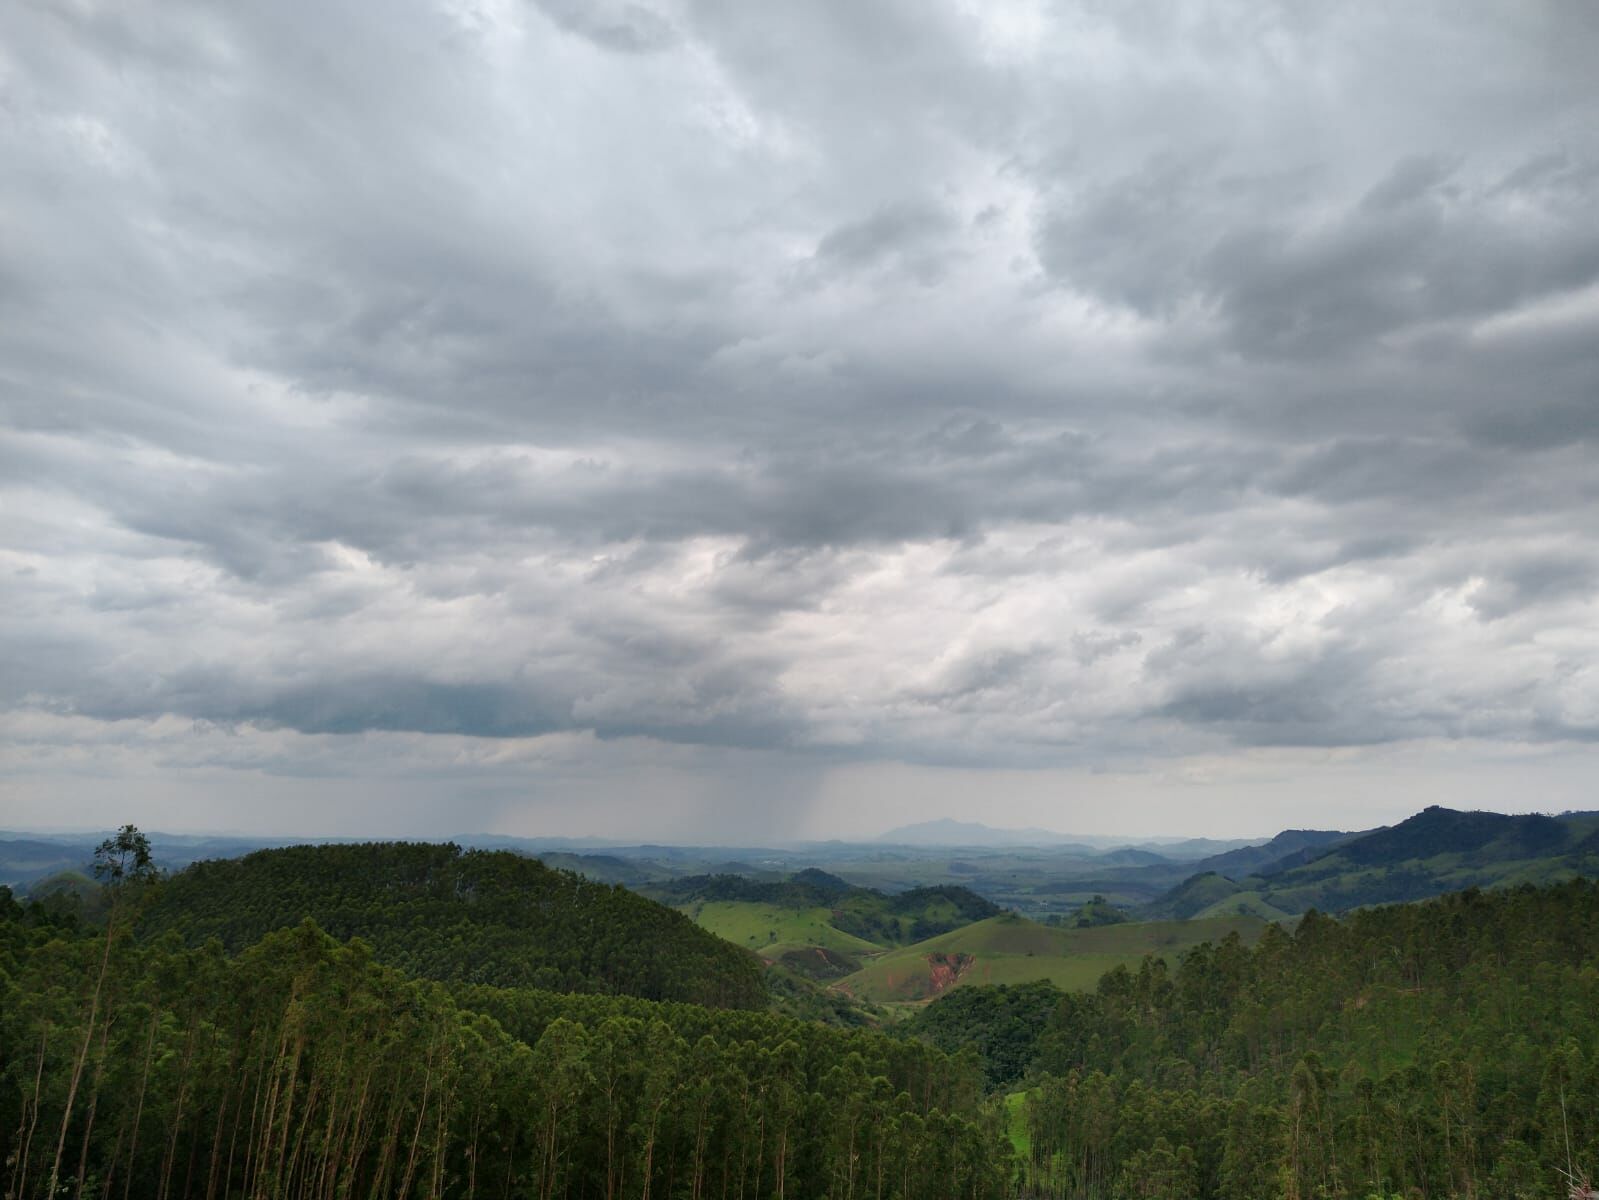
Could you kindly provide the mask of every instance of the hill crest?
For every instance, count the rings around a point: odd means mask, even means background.
[[[1368,905],[1416,901],[1467,888],[1555,882],[1578,876],[1599,876],[1599,813],[1572,812],[1557,816],[1454,810],[1434,805],[1396,824],[1320,846],[1306,845],[1282,859],[1256,866],[1251,874],[1224,875],[1212,870],[1192,875],[1143,910],[1150,916],[1196,915],[1212,909],[1197,902],[1209,895],[1215,903],[1235,895],[1259,909],[1263,905],[1292,914],[1315,908],[1335,912]]]
[[[684,915],[619,886],[598,883],[508,851],[463,850],[453,843],[390,842],[287,847],[257,851],[242,858],[199,862],[163,882],[141,924],[147,935],[174,929],[193,945],[214,936],[235,952],[270,932],[311,919],[340,941],[358,936],[370,943],[378,960],[424,978],[570,991],[595,991],[727,1007],[763,1007],[767,998],[760,965],[754,957],[702,930]]]

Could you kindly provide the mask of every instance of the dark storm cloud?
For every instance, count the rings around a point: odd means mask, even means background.
[[[232,729],[513,739],[559,734],[980,765],[1146,759],[1224,746],[1377,746],[1412,739],[1586,740],[1599,728],[1599,540],[1599,146],[1598,25],[1580,5],[1493,3],[1324,9],[1285,4],[1008,10],[914,4],[461,3],[233,8],[86,3],[13,6],[0,15],[0,375],[4,696],[11,711],[108,723],[182,718]]]
[[[869,269],[898,268],[924,284],[935,284],[945,273],[945,249],[940,243],[955,229],[949,214],[933,206],[910,203],[887,206],[862,219],[833,229],[819,241],[813,259],[822,270],[850,273]]]
[[[1325,195],[1314,191],[1286,200],[1274,179],[1255,187],[1224,175],[1221,155],[1181,158],[1160,152],[1128,176],[1085,187],[1083,196],[1052,213],[1040,226],[1040,259],[1061,282],[1157,317],[1196,303],[1213,309],[1225,325],[1225,349],[1260,357],[1316,357],[1359,349],[1425,324],[1490,315],[1599,282],[1599,228],[1580,216],[1599,192],[1598,162],[1574,163],[1563,153],[1537,155],[1500,178],[1463,180],[1463,159],[1429,152],[1400,157],[1363,192],[1329,214]]]
[[[667,49],[679,41],[676,31],[660,14],[643,5],[582,3],[577,0],[536,0],[538,8],[562,29],[588,39],[606,49],[624,53],[649,53]]]
[[[1561,403],[1548,404],[1532,400],[1506,411],[1484,413],[1473,418],[1467,429],[1475,440],[1535,451],[1590,444],[1599,439],[1599,403],[1594,403],[1590,396]]]
[[[1200,201],[1198,194],[1212,166],[1205,158],[1184,158],[1162,150],[1125,177],[1087,183],[1072,201],[1059,205],[1039,226],[1039,258],[1045,269],[1065,283],[1091,291],[1109,301],[1151,314],[1165,312],[1182,304],[1202,283],[1194,273],[1206,246],[1194,238],[1205,227],[1194,220]]]
[[[1473,594],[1469,603],[1487,619],[1500,618],[1532,606],[1572,599],[1582,600],[1592,598],[1599,590],[1599,559],[1557,553],[1518,555],[1497,567]]]

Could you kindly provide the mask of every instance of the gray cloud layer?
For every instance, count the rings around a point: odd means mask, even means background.
[[[58,723],[12,725],[58,769],[99,723],[191,719],[269,740],[279,770],[299,753],[269,733],[431,735],[526,739],[570,733],[846,759],[1009,766],[1135,763],[1243,747],[1363,747],[1425,739],[1583,743],[1599,734],[1599,52],[1599,19],[1586,3],[1090,5],[527,3],[209,5],[39,0],[0,10],[0,574],[0,707]]]

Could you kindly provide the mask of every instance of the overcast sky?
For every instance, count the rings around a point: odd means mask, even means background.
[[[697,0],[450,0],[440,3],[15,0],[0,18],[0,827],[108,825],[293,833],[540,833],[707,840],[860,835],[935,815],[1082,832],[1255,834],[1290,826],[1362,827],[1438,803],[1519,811],[1599,806],[1599,9],[1587,0],[1031,4]]]

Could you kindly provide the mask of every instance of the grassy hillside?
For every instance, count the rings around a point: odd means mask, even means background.
[[[759,952],[764,958],[771,959],[795,948],[812,947],[849,954],[874,953],[882,948],[874,943],[837,929],[831,924],[832,912],[826,907],[796,908],[751,901],[698,901],[681,910],[703,928],[726,940]]]
[[[849,955],[874,953],[887,948],[906,945],[999,914],[1000,908],[961,886],[921,887],[895,894],[851,886],[839,878],[817,870],[804,870],[783,881],[754,880],[732,875],[692,877],[657,886],[649,893],[674,906],[715,934],[773,960],[792,950],[812,948]]]
[[[1141,915],[1151,920],[1184,920],[1197,915],[1244,891],[1243,887],[1232,879],[1214,871],[1207,871],[1190,877],[1157,901],[1141,910]]]
[[[1261,893],[1254,891],[1240,891],[1216,901],[1193,915],[1193,919],[1205,919],[1245,915],[1255,916],[1269,922],[1293,920],[1293,915],[1267,901]]]
[[[833,900],[833,925],[879,945],[906,945],[998,915],[1001,911],[998,906],[962,886],[918,887],[902,893],[887,895],[868,889],[855,889]]]
[[[1089,928],[1128,922],[1131,918],[1126,911],[1111,904],[1102,896],[1096,895],[1067,919],[1052,919],[1051,923],[1064,925],[1074,928]]]
[[[1256,940],[1267,923],[1256,917],[1222,917],[1190,921],[1134,922],[1083,929],[1049,927],[1006,913],[883,955],[835,985],[854,995],[876,1002],[925,1000],[959,986],[974,984],[1022,984],[1044,979],[1065,990],[1091,990],[1103,974],[1119,965],[1136,966],[1146,955],[1173,956],[1200,942],[1218,940],[1236,931],[1247,943]]]
[[[309,918],[340,940],[358,936],[370,943],[378,960],[424,978],[621,994],[732,1007],[762,1007],[768,1000],[757,959],[700,928],[683,915],[625,889],[591,881],[508,851],[463,851],[455,845],[372,843],[355,845],[302,846],[256,852],[241,859],[198,863],[162,884],[142,925],[150,934],[174,929],[193,945],[215,935],[232,952]]]

